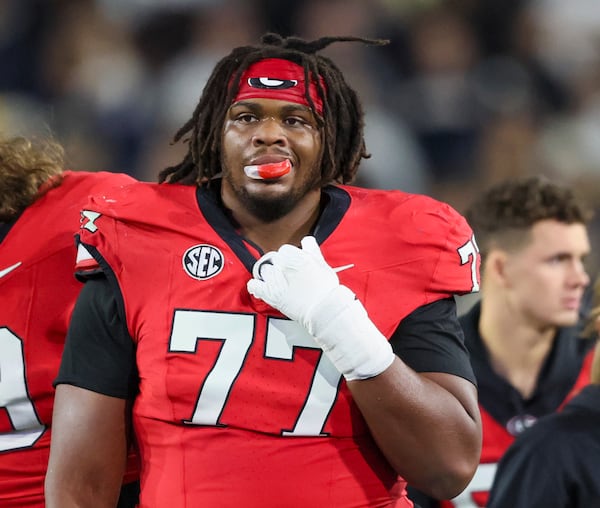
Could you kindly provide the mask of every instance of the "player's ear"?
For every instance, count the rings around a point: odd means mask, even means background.
[[[507,284],[506,268],[507,254],[505,251],[498,249],[491,249],[487,256],[485,271],[489,274],[488,277],[494,281],[494,284],[503,286]]]

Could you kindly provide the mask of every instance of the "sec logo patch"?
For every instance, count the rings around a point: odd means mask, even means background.
[[[189,248],[185,253],[182,259],[183,267],[186,273],[191,277],[197,280],[205,280],[211,278],[220,273],[224,265],[224,257],[220,250],[213,246],[205,244],[201,244]]]

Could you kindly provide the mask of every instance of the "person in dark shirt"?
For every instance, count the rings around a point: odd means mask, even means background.
[[[411,488],[411,497],[423,507],[485,508],[499,460],[516,437],[539,418],[556,411],[589,382],[593,341],[579,339],[582,302],[590,281],[584,263],[590,251],[587,226],[590,215],[570,189],[541,177],[524,177],[500,182],[491,186],[474,200],[465,213],[468,221],[473,228],[482,259],[482,284],[479,301],[460,319],[478,385],[479,403],[483,427],[483,444],[479,467],[467,488],[453,500],[436,501]]]
[[[500,461],[490,495],[488,508],[590,508],[600,506],[600,348],[596,345],[590,383],[559,412],[541,418],[533,428],[528,429],[517,438]],[[600,279],[596,284],[596,304],[591,314],[591,319],[596,328],[596,337],[600,328]]]

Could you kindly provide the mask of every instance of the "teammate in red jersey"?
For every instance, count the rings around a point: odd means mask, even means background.
[[[333,62],[317,53],[334,41],[381,42],[357,38],[324,38],[312,42],[266,34],[260,45],[236,48],[218,63],[190,120],[176,135],[176,140],[189,136],[189,152],[182,162],[161,172],[162,184],[140,183],[106,197],[96,197],[86,206],[80,236],[80,276],[88,278],[74,312],[57,384],[54,437],[47,480],[48,508],[97,505],[114,496],[123,461],[128,402],[133,402],[133,425],[142,463],[140,507],[187,506],[266,508],[325,507],[411,507],[405,492],[406,479],[436,496],[456,495],[469,481],[479,459],[481,436],[475,384],[457,317],[453,294],[477,291],[479,257],[467,221],[448,206],[429,198],[396,191],[367,190],[344,185],[352,180],[365,153],[362,105]]]
[[[36,142],[22,137],[0,138],[0,505],[4,508],[44,508],[44,481],[50,446],[54,392],[52,382],[58,371],[70,314],[82,285],[73,276],[76,251],[73,233],[79,222],[81,208],[90,194],[95,194],[106,188],[133,182],[127,175],[63,171],[63,149],[58,143],[48,140]],[[123,496],[122,506],[135,506],[136,472],[128,477],[127,496],[134,496],[129,504]]]
[[[482,255],[482,282],[481,301],[460,318],[479,388],[479,401],[483,427],[483,445],[480,464],[469,486],[455,500],[439,502],[411,493],[411,497],[423,508],[433,506],[464,508],[485,507],[499,461],[516,437],[540,417],[557,411],[589,381],[593,341],[579,338],[582,298],[590,281],[583,262],[590,251],[587,229],[588,213],[569,189],[539,177],[527,177],[501,182],[492,186],[475,200],[466,212],[467,219],[472,226]]]

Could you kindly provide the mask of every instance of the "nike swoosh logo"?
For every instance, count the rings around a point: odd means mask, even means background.
[[[19,262],[15,264],[4,269],[0,271],[0,278],[1,278],[8,274],[17,268],[23,263],[21,262]]]
[[[349,265],[345,265],[338,267],[333,268],[333,271],[336,273],[349,269],[355,266],[354,264],[347,264]]]

